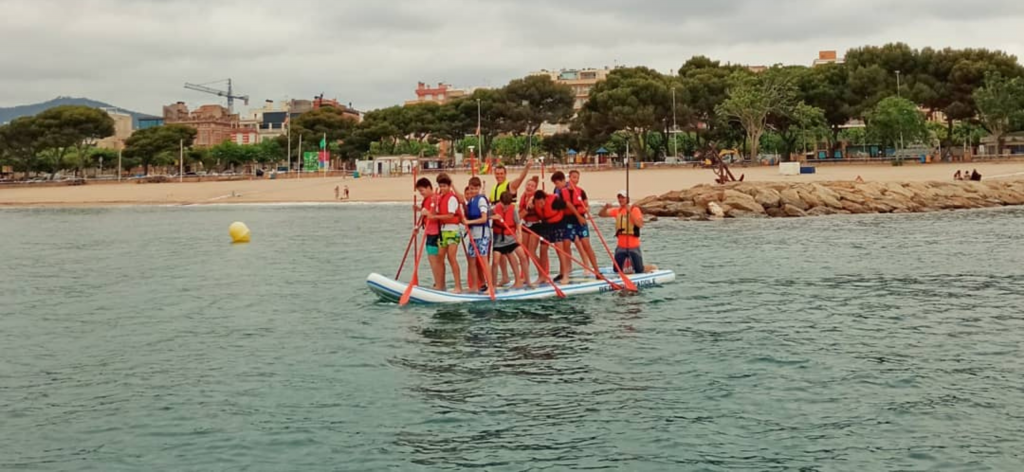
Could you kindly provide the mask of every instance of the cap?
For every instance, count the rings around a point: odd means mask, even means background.
[[[628,192],[625,190],[620,190],[617,194],[617,196],[619,196],[628,198]]]

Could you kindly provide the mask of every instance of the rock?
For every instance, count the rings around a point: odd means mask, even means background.
[[[674,191],[661,195],[658,199],[662,201],[678,202],[691,201],[692,196],[685,191]]]
[[[669,203],[667,202],[656,201],[645,205],[638,205],[641,209],[644,214],[648,214],[656,216],[672,216],[668,209]]]
[[[863,206],[868,213],[888,213],[892,212],[895,208],[879,200],[868,200]]]
[[[766,208],[766,212],[768,216],[775,218],[781,217],[785,217],[787,216],[785,212],[782,208],[778,207],[769,207],[771,208]]]
[[[708,204],[712,202],[720,203],[722,200],[721,191],[711,191],[709,192],[703,192],[695,195],[693,200],[695,204],[700,207],[704,208],[708,207]]]
[[[759,188],[754,195],[754,200],[765,209],[781,206],[781,197],[778,191],[771,188]]]
[[[724,217],[726,213],[724,209],[716,202],[712,201],[707,204],[708,214],[712,215],[712,216],[720,218]]]
[[[806,212],[806,216],[812,217],[817,216],[826,216],[836,214],[837,210],[834,209],[827,206],[817,206]]]
[[[859,204],[848,200],[844,200],[840,203],[842,203],[843,210],[850,212],[852,214],[861,214],[869,212],[865,207]]]
[[[804,210],[798,207],[789,204],[785,204],[782,209],[784,213],[787,217],[802,217],[807,216]]]
[[[764,214],[765,212],[764,208],[751,196],[745,193],[733,190],[725,190],[723,196],[724,198],[723,203],[735,209],[747,212],[759,214]]]
[[[855,188],[855,191],[867,199],[881,199],[886,188],[883,184],[875,182],[858,183]]]
[[[907,199],[914,198],[914,191],[909,190],[898,182],[889,182],[885,184],[885,191],[886,195],[897,195]]]
[[[816,183],[812,183],[811,187],[814,191],[824,202],[825,197],[833,199],[837,201],[841,199],[840,195],[835,191],[823,185]]]
[[[854,190],[838,190],[837,188],[836,192],[842,197],[841,203],[844,203],[844,201],[849,201],[861,205],[865,203],[866,199]]]
[[[727,217],[740,219],[745,218],[763,218],[767,217],[767,216],[763,209],[759,212],[746,211],[738,208],[733,208],[726,213]]]
[[[792,206],[801,210],[802,211],[806,211],[809,207],[800,197],[799,193],[794,189],[790,188],[780,192],[781,203],[783,207],[788,206]]]
[[[821,199],[818,198],[812,189],[799,189],[797,192],[800,197],[800,199],[804,201],[809,208],[825,206]]]
[[[679,203],[669,203],[666,208],[668,215],[664,216],[690,217],[697,216],[706,216],[706,211],[704,208],[698,207],[691,202],[683,202]]]

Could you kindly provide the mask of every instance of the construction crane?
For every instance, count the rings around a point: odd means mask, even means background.
[[[226,97],[227,101],[228,112],[233,114],[234,99],[242,100],[247,107],[249,103],[249,95],[235,95],[232,86],[232,81],[230,78],[203,84],[199,84],[185,83],[184,87],[187,89],[198,91],[215,95],[222,97]],[[227,91],[212,88],[207,86],[213,84],[226,82],[227,86]]]

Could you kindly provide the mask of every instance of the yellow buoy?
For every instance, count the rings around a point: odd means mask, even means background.
[[[249,228],[243,222],[233,222],[229,228],[229,235],[231,236],[233,243],[246,243],[250,242],[250,236],[251,236]]]

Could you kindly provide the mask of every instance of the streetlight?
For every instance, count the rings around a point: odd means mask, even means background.
[[[898,98],[901,98],[901,73],[900,69],[895,71],[897,78],[897,92]],[[902,127],[901,126],[900,135],[900,145],[901,149],[905,149],[905,145],[904,140]]]
[[[677,139],[678,128],[676,118],[676,89],[674,86],[672,89],[672,102],[673,124],[673,129],[671,134],[673,143],[673,149],[674,157],[678,158]]]

